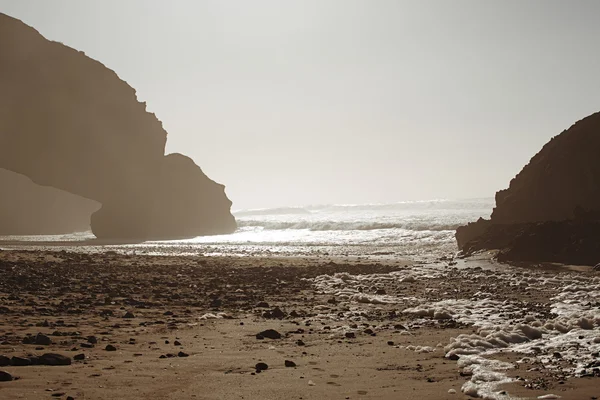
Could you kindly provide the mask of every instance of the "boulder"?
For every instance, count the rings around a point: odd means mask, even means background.
[[[600,186],[600,163],[597,158],[600,153],[600,112],[579,121],[546,144],[511,182],[508,188],[496,193],[496,205],[489,221],[482,219],[457,229],[456,237],[459,248],[467,255],[479,250],[499,249],[498,260],[506,261],[558,262],[574,264],[593,265],[600,260]]]
[[[181,155],[164,156],[167,133],[155,115],[146,110],[146,104],[138,101],[135,90],[103,64],[70,47],[46,39],[34,29],[15,19],[0,13],[0,157],[0,167],[26,176],[39,185],[50,186],[101,203],[102,207],[91,220],[92,230],[99,238],[132,239],[190,237],[207,234],[232,232],[237,227],[229,211],[231,203],[224,193],[223,187],[208,179],[192,161]]]

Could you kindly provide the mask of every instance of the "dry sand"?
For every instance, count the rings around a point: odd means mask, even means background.
[[[361,303],[351,307],[327,294],[319,293],[309,278],[343,271],[353,275],[383,273],[413,268],[405,259],[380,263],[359,262],[347,263],[326,259],[126,256],[112,253],[93,255],[59,252],[0,251],[0,356],[25,358],[48,353],[85,357],[65,366],[1,366],[16,380],[0,383],[0,399],[175,399],[462,399],[461,387],[471,377],[445,356],[442,346],[461,333],[473,333],[473,327],[450,320],[423,320],[402,311],[406,305]],[[523,379],[504,388],[512,395],[531,398],[552,393],[564,399],[592,399],[600,395],[598,378],[564,378],[543,369],[510,371]],[[482,279],[466,281],[449,271],[446,276],[429,279],[426,284],[415,282],[396,282],[364,289],[365,293],[393,293],[435,299],[470,297],[482,288]],[[495,286],[497,298],[513,298],[542,308],[552,293]],[[281,334],[280,339],[257,339],[256,334],[270,328]],[[52,344],[23,344],[39,333],[51,338]],[[429,346],[435,351],[419,353],[405,346]],[[257,374],[256,364],[265,362],[269,368]],[[504,360],[515,361],[521,356],[505,353]],[[448,268],[448,260],[441,261],[438,268]],[[295,366],[286,366],[286,360],[294,362]],[[117,350],[106,351],[107,344]]]

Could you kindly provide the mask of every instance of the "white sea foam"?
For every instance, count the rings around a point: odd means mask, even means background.
[[[494,355],[505,352],[523,353],[527,356],[520,363],[540,362],[549,369],[560,367],[563,372],[575,376],[586,375],[597,363],[600,350],[600,278],[574,273],[550,273],[546,271],[525,271],[505,266],[484,270],[480,268],[452,269],[459,274],[457,279],[476,279],[490,282],[490,287],[482,286],[481,290],[469,298],[457,298],[434,301],[397,294],[374,294],[379,287],[386,287],[391,282],[413,285],[427,285],[427,279],[444,277],[446,270],[434,265],[425,265],[386,274],[354,275],[344,273],[317,277],[312,280],[316,291],[333,295],[340,300],[355,304],[354,311],[341,317],[355,318],[360,311],[360,304],[387,304],[405,306],[402,312],[427,320],[453,320],[476,328],[475,333],[463,334],[454,338],[443,348],[447,358],[459,357],[459,366],[467,369],[473,376],[461,389],[465,394],[493,400],[510,399],[510,395],[498,389],[501,385],[513,381],[506,373],[515,365],[493,359]],[[526,291],[543,289],[556,294],[550,299],[549,312],[516,300],[501,300],[492,294],[494,284]],[[413,344],[411,350],[421,349],[418,344]]]

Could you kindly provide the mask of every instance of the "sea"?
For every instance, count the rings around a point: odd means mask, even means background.
[[[0,238],[0,247],[38,249],[68,247],[70,251],[99,252],[111,250],[121,253],[157,255],[184,255],[275,256],[319,256],[361,258],[404,258],[426,260],[458,252],[454,236],[456,228],[481,217],[489,217],[494,206],[494,198],[477,198],[458,200],[441,199],[421,201],[409,201],[384,204],[338,204],[262,209],[235,210],[234,214],[238,223],[237,232],[227,235],[207,236],[182,240],[160,241],[149,241],[141,243],[102,243],[95,241],[91,232],[62,235],[38,236],[13,236]]]

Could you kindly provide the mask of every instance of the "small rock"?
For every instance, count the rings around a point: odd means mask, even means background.
[[[299,340],[296,341],[296,344],[299,346],[305,346],[305,342],[303,342],[303,341],[299,339]]]
[[[272,310],[268,311],[263,314],[263,317],[269,319],[281,319],[285,318],[287,314],[280,309],[279,307],[276,307]]]
[[[12,381],[13,380],[13,376],[7,372],[3,371],[0,371],[0,382]]]
[[[98,341],[96,337],[94,336],[88,336],[87,339],[88,342],[92,344],[96,344]]]
[[[254,307],[259,308],[269,308],[269,304],[267,302],[261,301],[263,302],[260,302]]]
[[[390,346],[394,346],[394,342],[393,341],[389,341],[386,343]]]
[[[455,354],[452,354],[446,358],[450,359],[448,360],[456,361],[460,358],[459,356]]]
[[[285,367],[295,367],[297,366],[295,362],[290,360],[285,360]]]
[[[174,340],[174,345],[177,346],[182,346],[181,342],[180,342],[176,340],[175,342]]]
[[[118,349],[114,346],[109,344],[105,348],[106,351],[115,351]]]
[[[14,366],[28,366],[32,364],[32,361],[28,358],[13,356],[11,359],[11,365]]]
[[[265,370],[267,370],[269,368],[267,364],[263,362],[260,362],[255,365],[255,368],[258,373],[259,372]]]
[[[76,355],[72,358],[75,360],[85,360],[85,354],[81,353]]]
[[[90,343],[82,343],[79,345],[83,348],[93,348],[94,346],[94,344]]]
[[[10,359],[11,358],[1,355],[0,356],[0,366],[9,366],[11,364]]]
[[[267,330],[261,332],[257,334],[257,340],[261,335],[263,338],[267,338],[275,340],[276,339],[281,339],[282,335],[278,332],[275,330],[271,329],[267,329]]]
[[[52,340],[48,336],[41,333],[38,333],[35,338],[34,344],[41,345],[48,345],[52,344]]]
[[[450,394],[455,394],[457,393],[455,389],[449,389],[448,392]]]
[[[130,319],[135,318],[134,314],[131,312],[127,312],[123,317],[123,318],[128,319]]]
[[[184,352],[180,351],[178,354],[178,357],[187,357],[190,355]]]
[[[41,365],[56,366],[60,366],[71,365],[71,358],[63,355],[51,353],[46,353],[39,357],[39,364]]]
[[[354,332],[346,332],[345,335],[346,338],[351,339],[356,338],[356,336]]]

